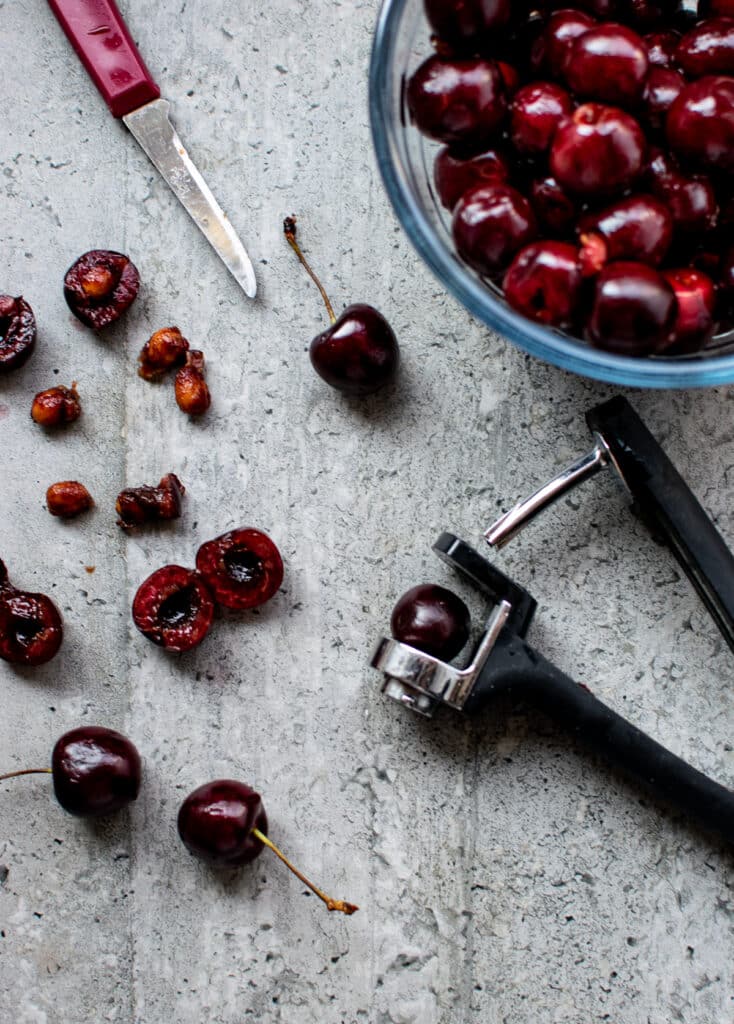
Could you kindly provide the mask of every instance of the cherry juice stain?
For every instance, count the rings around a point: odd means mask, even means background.
[[[10,410],[9,407],[1,403],[0,404],[0,420],[8,418],[10,414]]]

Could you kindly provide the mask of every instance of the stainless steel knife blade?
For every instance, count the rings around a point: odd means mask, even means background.
[[[169,118],[170,103],[160,97],[124,115],[122,119],[151,161],[203,233],[248,297],[255,298],[257,290],[255,275],[249,256],[226,215],[217,202],[203,178],[191,160]]]

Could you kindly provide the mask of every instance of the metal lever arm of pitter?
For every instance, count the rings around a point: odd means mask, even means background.
[[[603,438],[615,466],[633,497],[639,513],[655,536],[665,541],[702,599],[730,647],[734,651],[734,556],[709,517],[659,444],[627,401],[621,397],[616,397],[592,410],[586,416],[589,427]]]
[[[654,797],[663,800],[697,821],[708,831],[734,844],[734,792],[717,783],[659,744],[599,700],[585,687],[575,682],[546,660],[512,631],[506,629],[500,636],[464,709],[469,714],[496,695],[504,693],[540,708],[569,733],[638,783]]]

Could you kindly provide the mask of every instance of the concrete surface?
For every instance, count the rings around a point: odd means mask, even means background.
[[[504,708],[473,725],[447,716],[423,723],[384,700],[366,660],[398,594],[420,580],[448,581],[429,544],[443,527],[475,540],[492,516],[587,445],[582,410],[613,391],[529,360],[467,317],[419,263],[389,209],[372,158],[366,111],[366,69],[377,0],[352,4],[301,0],[123,3],[124,13],[172,104],[180,135],[255,257],[261,296],[254,306],[244,298],[126,132],[109,117],[45,4],[34,0],[0,0],[2,290],[30,299],[41,327],[37,353],[23,370],[0,381],[0,550],[18,584],[53,593],[65,616],[67,640],[58,659],[36,672],[0,667],[2,769],[45,764],[57,735],[84,721],[120,727],[135,739],[145,759],[145,786],[132,812],[95,828],[64,815],[40,775],[5,784],[0,793],[0,1020],[9,1024],[362,1024],[729,1024],[734,1021],[732,856],[571,746],[540,716]],[[613,480],[600,480],[545,517],[498,559],[539,598],[535,644],[667,745],[730,786],[734,783],[731,725],[734,664],[716,630],[669,557],[629,515]],[[153,568],[170,561],[190,564],[199,542],[240,523],[271,531],[288,562],[285,588],[260,615],[222,617],[206,644],[187,657],[169,658],[135,633],[128,610],[136,586]],[[362,905],[351,920],[331,915],[268,855],[240,874],[216,875],[188,857],[174,832],[177,807],[190,788],[218,775],[249,779],[264,795],[274,838],[326,888]],[[338,305],[360,299],[376,303],[392,321],[404,349],[403,377],[391,393],[360,403],[343,401],[312,375],[305,347],[324,322],[317,295],[281,238],[281,217],[298,212],[303,241]],[[734,543],[734,390],[636,395],[634,400],[729,540]],[[100,245],[129,252],[142,273],[144,291],[124,323],[97,338],[70,318],[61,293],[62,272],[79,253]],[[191,424],[174,406],[171,385],[151,386],[135,376],[136,353],[152,329],[175,322],[208,356],[213,406],[205,421]],[[189,489],[181,522],[126,538],[114,524],[113,499],[122,485],[154,481],[173,469]],[[78,380],[85,417],[66,432],[45,436],[27,416],[35,390]],[[68,477],[84,480],[98,502],[93,515],[65,526],[44,511],[45,486]]]

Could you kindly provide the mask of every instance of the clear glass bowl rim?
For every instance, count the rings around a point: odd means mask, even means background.
[[[398,132],[413,129],[402,124],[396,114],[393,80],[396,42],[406,6],[421,0],[382,0],[374,36],[369,70],[369,105],[372,135],[379,168],[390,200],[398,218],[414,246],[439,280],[474,316],[532,355],[577,374],[625,386],[656,388],[683,388],[713,386],[734,382],[734,354],[677,359],[632,358],[587,347],[524,318],[494,298],[489,290],[462,265],[438,235],[412,189],[399,155]]]

